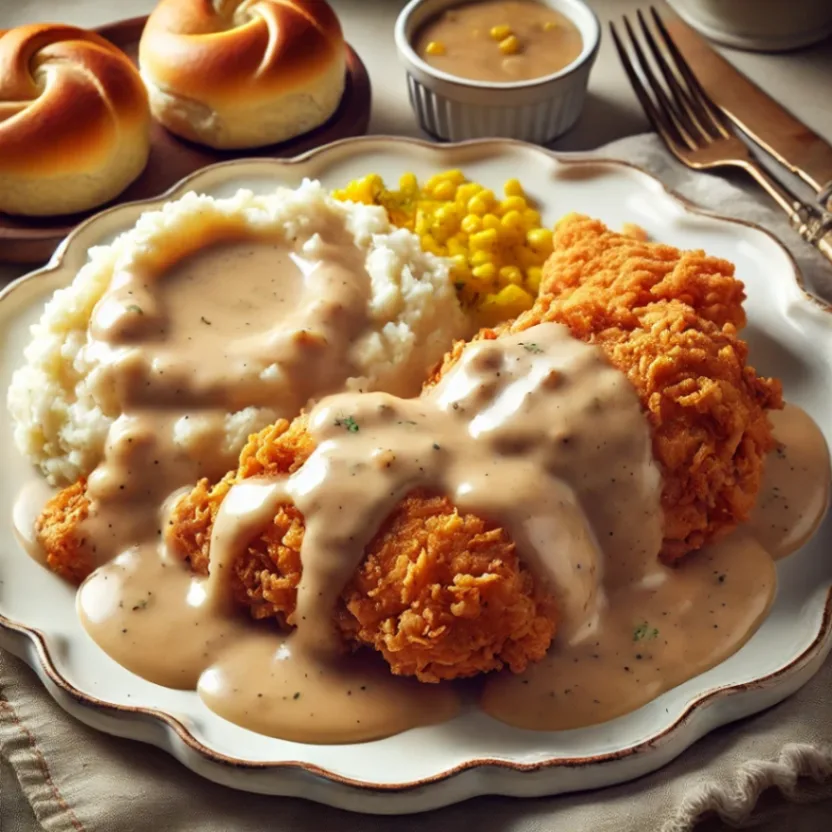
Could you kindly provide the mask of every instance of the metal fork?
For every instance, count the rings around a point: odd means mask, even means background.
[[[731,124],[705,92],[672,39],[656,9],[649,7],[657,38],[641,12],[637,11],[638,24],[643,38],[661,75],[661,80],[649,60],[627,16],[622,19],[631,46],[628,52],[614,24],[610,23],[611,34],[627,76],[648,118],[671,152],[687,167],[698,170],[708,170],[726,167],[737,167],[747,172],[781,207],[800,236],[816,247],[832,262],[832,215],[805,203],[768,173],[760,164],[745,143],[737,137]]]

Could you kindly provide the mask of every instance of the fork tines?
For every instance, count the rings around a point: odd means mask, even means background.
[[[630,48],[628,52],[614,24],[610,23],[611,34],[628,78],[647,116],[656,130],[665,140],[693,151],[709,144],[713,141],[733,135],[732,128],[701,86],[671,37],[656,9],[650,6],[653,27],[649,25],[641,11],[637,11],[638,27],[652,57],[650,61],[629,19],[625,15],[623,22]]]

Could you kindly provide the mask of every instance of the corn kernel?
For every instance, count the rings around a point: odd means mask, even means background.
[[[499,275],[505,282],[509,283],[518,284],[522,283],[523,275],[520,269],[516,266],[512,265],[504,266],[499,269]]]
[[[495,229],[487,229],[470,236],[469,243],[472,249],[477,250],[491,249],[497,241],[497,233]]]
[[[516,36],[510,34],[510,36],[499,42],[499,49],[502,54],[509,55],[517,54],[521,48],[520,42]]]
[[[432,236],[425,234],[420,237],[421,246],[424,251],[435,254],[441,254],[441,249]]]
[[[501,223],[499,218],[495,214],[491,213],[486,213],[482,218],[482,225],[484,229],[492,229],[496,230],[500,228]]]
[[[482,229],[482,223],[480,217],[474,214],[468,214],[463,219],[461,223],[461,230],[470,235]]]
[[[496,41],[502,41],[504,40],[513,34],[510,25],[505,24],[492,27],[489,32],[491,38]]]
[[[546,21],[543,25],[543,31],[552,31],[558,28],[558,24],[553,21]]]
[[[528,244],[534,248],[540,250],[549,250],[552,246],[552,233],[549,229],[543,228],[535,228],[528,231],[526,237]]]
[[[427,44],[425,51],[428,55],[435,56],[442,56],[446,54],[446,47],[442,42],[436,41],[432,41]]]
[[[482,265],[486,263],[492,262],[492,256],[488,251],[480,250],[476,250],[471,254],[470,259],[471,265],[474,266]]]
[[[456,197],[457,201],[462,201],[466,203],[473,197],[482,191],[483,187],[476,183],[466,183],[458,186]]]
[[[448,239],[446,243],[449,255],[454,256],[465,256],[467,251],[467,246],[466,242],[460,240],[455,237],[452,237]]]
[[[506,229],[519,230],[523,227],[523,218],[519,211],[515,210],[510,210],[502,216],[501,223]]]
[[[488,212],[490,206],[487,200],[483,197],[482,193],[480,193],[471,198],[468,202],[467,209],[470,213],[482,216]]]
[[[490,280],[494,278],[496,274],[496,268],[493,263],[486,263],[482,265],[472,268],[472,275],[479,280]]]
[[[440,179],[451,182],[456,185],[462,185],[465,181],[465,175],[460,169],[450,169],[439,174]]]
[[[520,182],[515,178],[507,180],[504,186],[504,192],[507,197],[525,197],[525,192]]]
[[[433,190],[434,197],[439,200],[453,200],[456,194],[457,186],[451,181],[446,180],[438,183]]]
[[[517,211],[521,212],[526,210],[528,207],[526,200],[521,196],[509,196],[502,200],[501,205],[506,212],[511,211]]]
[[[415,174],[409,172],[402,175],[399,181],[399,188],[403,191],[416,191],[418,188],[418,182]]]
[[[526,209],[523,213],[523,217],[528,226],[531,227],[539,226],[541,221],[541,217],[539,212],[533,209]]]

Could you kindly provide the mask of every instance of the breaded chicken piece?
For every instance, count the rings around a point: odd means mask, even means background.
[[[566,324],[574,336],[602,348],[612,364],[625,373],[637,391],[652,429],[654,456],[662,471],[665,524],[662,557],[668,563],[726,534],[748,518],[760,487],[765,456],[775,446],[765,410],[783,407],[780,382],[758,376],[747,364],[748,347],[737,335],[744,322],[742,283],[733,277],[733,267],[729,262],[611,232],[599,221],[572,214],[559,223],[554,234],[554,252],[545,265],[540,296],[535,306],[504,327],[482,332],[476,337],[494,338],[503,332],[521,331],[546,320]],[[432,381],[451,369],[465,345],[459,342],[449,354]]]
[[[739,331],[747,321],[742,304],[745,298],[744,285],[734,277],[734,265],[728,261],[706,255],[703,251],[683,251],[665,244],[645,241],[630,234],[614,233],[598,220],[577,214],[569,214],[559,221],[554,232],[553,253],[544,265],[539,296],[553,295],[564,300],[574,297],[574,303],[590,304],[595,320],[624,329],[636,329],[639,310],[652,303],[674,300],[691,308],[696,315],[720,326],[730,323]]]
[[[93,564],[89,552],[84,545],[85,541],[79,537],[79,529],[89,513],[89,501],[86,494],[86,481],[82,479],[63,489],[48,501],[35,523],[35,534],[45,553],[47,565],[55,572],[70,582],[78,584],[93,570]]]
[[[517,673],[544,655],[555,633],[556,612],[553,598],[518,560],[514,545],[503,530],[475,515],[458,513],[448,499],[415,490],[398,505],[367,546],[365,556],[356,573],[342,593],[334,618],[347,643],[354,647],[368,645],[381,652],[395,674],[412,675],[425,682],[470,676],[508,666]],[[314,449],[303,416],[290,423],[282,421],[251,437],[241,455],[239,468],[213,486],[203,480],[176,504],[166,534],[169,545],[201,575],[210,569],[209,545],[213,522],[224,497],[234,483],[249,477],[290,474],[302,465]],[[279,509],[271,526],[237,558],[232,579],[233,596],[257,618],[275,617],[282,625],[291,625],[301,568],[300,552],[305,528],[303,515],[291,505]]]
[[[333,619],[349,647],[369,646],[381,652],[395,674],[415,676],[424,683],[465,677],[507,666],[517,673],[544,656],[554,636],[557,616],[554,599],[518,559],[513,543],[502,529],[472,514],[460,514],[446,498],[415,491],[400,503],[368,544],[363,562],[343,592]],[[176,504],[165,534],[171,550],[190,563],[196,574],[208,574],[211,529],[223,499],[233,484],[248,477],[291,474],[304,463],[314,449],[303,415],[290,424],[283,420],[252,436],[242,452],[238,469],[214,485],[203,479]],[[257,619],[274,618],[282,627],[291,626],[301,569],[300,553],[305,527],[303,515],[289,504],[279,509],[271,525],[237,557],[231,579],[234,598]],[[77,584],[90,573],[92,565],[85,553],[79,524],[87,515],[90,504],[82,481],[61,491],[46,507],[37,524],[37,534],[46,551],[50,568]]]

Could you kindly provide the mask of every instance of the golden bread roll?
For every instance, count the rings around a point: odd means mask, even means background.
[[[124,53],[97,34],[64,24],[32,24],[0,32],[0,212],[35,216],[65,214],[85,210],[107,202],[125,189],[142,171],[149,155],[151,119],[146,91],[137,70]]]
[[[283,141],[306,132],[325,122],[335,112],[344,91],[346,50],[339,21],[329,5],[321,0],[161,0],[149,19],[140,41],[139,62],[154,116],[172,132],[193,141],[221,149],[257,147]]]

